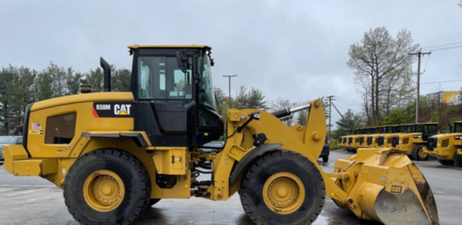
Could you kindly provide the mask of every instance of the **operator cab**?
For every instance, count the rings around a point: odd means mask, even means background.
[[[213,62],[211,58],[211,48],[203,45],[134,45],[129,47],[129,53],[133,55],[133,64],[131,82],[131,88],[135,101],[134,127],[136,131],[145,131],[154,146],[183,146],[187,147],[198,146],[217,139],[223,134],[223,122],[221,117],[216,111],[216,102],[214,94],[211,70]]]
[[[449,125],[450,129],[450,132],[457,133],[462,133],[462,121],[456,121],[452,127],[450,123]]]
[[[427,123],[420,123],[416,125],[416,132],[421,132],[422,134],[422,139],[423,141],[427,141],[429,137],[437,134],[438,132],[438,123],[434,123],[431,122]]]
[[[399,133],[412,133],[416,132],[416,125],[414,124],[403,124],[399,126]]]

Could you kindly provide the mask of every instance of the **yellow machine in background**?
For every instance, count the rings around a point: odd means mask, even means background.
[[[397,149],[405,153],[413,159],[416,160],[428,160],[428,154],[423,151],[423,148],[427,146],[427,142],[429,137],[438,133],[438,123],[431,122],[429,123],[425,123],[402,125],[400,127],[400,134],[393,137],[392,142],[392,147]]]
[[[428,138],[428,143],[427,147],[422,150],[431,156],[435,157],[442,165],[455,165],[459,167],[462,167],[462,121],[458,121],[454,123],[453,129],[450,129],[450,133],[442,134],[435,135]]]
[[[377,129],[377,127],[365,127],[367,128],[363,128],[363,131],[361,137],[360,135],[359,144],[358,148],[368,148],[369,146],[368,142],[367,144],[367,139],[369,136],[370,135],[376,133]]]
[[[388,126],[387,127],[387,133],[379,136],[378,139],[378,147],[382,147],[391,148],[392,146],[392,140],[395,135],[399,134],[400,125],[390,125]]]
[[[325,173],[317,162],[326,138],[326,120],[321,101],[315,100],[306,106],[269,113],[258,109],[231,109],[227,112],[226,145],[211,151],[204,151],[203,146],[223,135],[223,121],[216,112],[211,71],[211,48],[203,45],[128,46],[133,58],[131,92],[110,92],[110,66],[101,59],[104,75],[104,93],[89,93],[52,99],[31,104],[26,109],[23,145],[4,146],[5,170],[17,176],[41,176],[64,190],[65,203],[73,217],[82,224],[130,224],[150,206],[162,199],[199,197],[223,201],[239,193],[244,210],[255,224],[311,224],[321,212],[327,194],[341,207],[349,210],[361,219],[374,220],[386,224],[438,224],[438,215],[436,205],[431,189],[422,174],[404,154],[387,149],[359,149],[357,155],[337,161],[334,173]],[[302,110],[309,110],[305,126],[298,124],[288,126],[278,120]],[[200,180],[196,179],[201,174],[211,174],[210,180]]]
[[[363,128],[359,128],[361,129],[356,129],[354,130],[352,135],[348,135],[347,138],[347,143],[345,146],[345,148],[349,151],[355,151],[360,147],[360,143],[361,137],[365,133],[365,129]]]
[[[367,147],[370,148],[375,148],[379,147],[379,137],[388,133],[388,127],[390,126],[380,126],[376,128],[376,132],[372,134],[367,136],[366,141]]]

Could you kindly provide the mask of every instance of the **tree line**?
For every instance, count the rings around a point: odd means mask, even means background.
[[[25,111],[27,105],[34,102],[62,96],[77,94],[82,83],[93,85],[93,91],[98,92],[103,89],[103,72],[101,68],[94,69],[84,72],[75,71],[72,67],[61,67],[51,62],[49,66],[42,70],[36,70],[23,66],[19,67],[11,65],[0,70],[0,134],[5,135],[19,134],[23,123]],[[112,66],[112,86],[114,91],[128,91],[130,82],[131,72],[129,70]]]
[[[103,90],[103,70],[98,68],[83,72],[76,71],[71,67],[61,67],[51,62],[44,70],[36,70],[23,66],[18,67],[11,65],[0,70],[0,135],[12,135],[21,133],[26,107],[30,103],[62,96],[78,94],[79,90],[81,84],[91,84],[93,92],[99,92]],[[254,87],[248,88],[242,85],[237,92],[231,96],[231,107],[239,109],[246,108],[253,108],[271,111],[295,107],[300,105],[307,104],[307,102],[292,102],[286,99],[278,99],[271,102],[265,99],[265,96],[262,91]],[[112,91],[130,91],[130,85],[131,71],[124,68],[117,68],[111,64],[112,78]],[[214,90],[218,107],[218,111],[226,120],[226,113],[229,107],[229,99],[227,94],[219,87],[215,87]],[[305,124],[306,116],[306,112],[302,112],[295,116],[284,122],[288,124],[298,123]]]
[[[349,56],[347,64],[352,70],[355,75],[356,90],[363,100],[362,111],[355,114],[350,109],[346,112],[344,117],[337,122],[337,128],[336,136],[341,136],[351,132],[354,129],[365,126],[373,126],[406,123],[411,123],[415,122],[416,102],[416,81],[417,76],[412,70],[412,64],[416,61],[416,57],[408,53],[419,51],[419,45],[414,43],[410,32],[405,29],[401,30],[394,38],[385,27],[378,27],[366,31],[360,41],[351,45],[348,52]],[[462,116],[462,105],[448,105],[439,101],[435,102],[428,99],[428,96],[420,95],[419,108],[419,122],[440,122],[440,130],[447,130],[449,122],[460,120]]]

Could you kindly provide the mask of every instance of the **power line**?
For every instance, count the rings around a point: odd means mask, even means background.
[[[462,44],[462,42],[455,42],[457,43],[452,43],[448,44],[438,45],[426,47],[422,48],[425,49],[436,48],[443,47],[447,46],[454,45]]]
[[[332,104],[336,110],[342,118],[343,120],[344,118],[344,117],[341,113],[337,108],[335,104],[333,102]]]
[[[442,83],[447,83],[451,82],[462,81],[462,79],[457,79],[459,80],[451,80],[441,81],[427,82],[423,82],[420,84],[427,84]]]
[[[456,46],[441,48],[433,49],[430,51],[439,51],[451,49],[457,48],[461,48],[462,46],[462,45],[458,45]]]
[[[427,64],[428,64],[428,60],[430,55],[428,55],[426,59],[426,60],[423,72],[422,71],[422,75],[426,70]]]

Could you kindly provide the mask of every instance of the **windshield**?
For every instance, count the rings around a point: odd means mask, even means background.
[[[14,144],[15,140],[15,138],[10,136],[0,136],[0,144]]]
[[[454,132],[458,133],[462,133],[462,123],[455,123],[454,128]]]
[[[409,133],[414,132],[413,126],[401,126],[400,128],[400,132],[403,133]]]
[[[201,80],[199,84],[198,100],[200,104],[211,108],[215,110],[216,110],[215,99],[212,78],[211,69],[209,56],[203,56],[201,62],[202,60],[201,71]]]
[[[138,89],[140,98],[155,99],[178,99],[176,100],[192,99],[192,85],[191,72],[189,69],[186,73],[182,72],[177,63],[177,59],[173,56],[169,57],[163,56],[144,56],[139,58],[138,67],[139,87]]]

